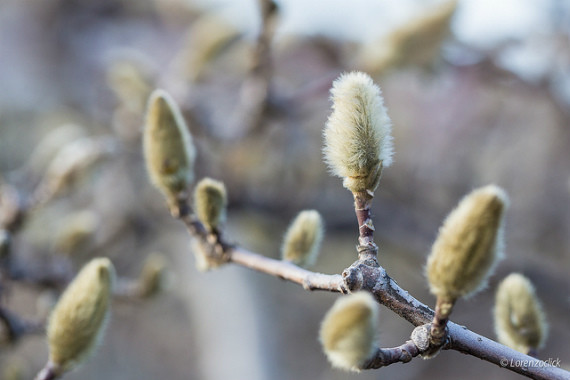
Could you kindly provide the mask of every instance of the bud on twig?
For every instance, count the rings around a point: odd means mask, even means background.
[[[63,373],[81,362],[93,349],[100,337],[107,314],[114,274],[114,267],[108,258],[97,258],[92,260],[82,269],[63,294],[60,299],[50,317],[47,329],[47,334],[50,351],[50,363],[59,373]]]
[[[361,365],[373,355],[375,348],[374,341],[377,325],[378,306],[370,293],[360,292],[338,299],[325,317],[320,330],[320,340],[327,357],[333,366],[349,370],[358,371]]]
[[[530,281],[522,275],[514,272],[504,279],[500,284],[496,294],[494,314],[495,325],[495,329],[499,342],[523,353],[527,354],[531,350],[538,349],[542,347],[546,338],[548,328],[542,307],[535,293],[535,289]]]
[[[376,86],[368,75],[361,72],[352,72],[343,75],[334,82],[331,90],[332,106],[333,111],[328,120],[324,132],[325,145],[323,150],[326,162],[333,174],[344,179],[343,185],[352,192],[372,192],[377,188],[383,167],[388,167],[392,161],[393,145],[391,133],[391,122],[383,103],[380,88]]]
[[[214,231],[219,225],[225,221],[227,202],[227,195],[225,187],[223,183],[209,178],[203,178],[196,186],[194,194],[194,209],[198,218],[210,232]]]
[[[185,191],[194,179],[193,167],[196,153],[191,136],[178,107],[172,98],[164,90],[155,90],[150,97],[147,112],[143,143],[147,169],[152,183],[163,192],[171,206],[176,205],[178,196]]]
[[[455,210],[450,213],[442,225],[427,262],[427,272],[431,293],[443,300],[453,301],[460,297],[469,296],[482,288],[486,285],[487,279],[503,252],[503,214],[507,201],[507,197],[504,191],[496,186],[490,185],[475,190],[463,198]]]
[[[306,210],[299,213],[290,225],[285,235],[282,247],[282,256],[285,261],[290,261],[299,266],[309,266],[314,264],[317,258],[323,236],[323,225],[321,215],[315,210]]]
[[[164,279],[165,265],[164,258],[159,254],[151,254],[145,262],[139,277],[137,287],[137,292],[140,297],[146,298],[151,297],[160,292],[163,285]]]

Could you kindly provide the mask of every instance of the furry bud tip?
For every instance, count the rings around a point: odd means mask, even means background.
[[[166,196],[169,203],[174,204],[179,194],[185,191],[194,179],[194,164],[196,152],[188,129],[178,106],[168,93],[160,89],[154,91],[150,97],[147,109],[146,122],[143,140],[144,155],[149,176],[152,183]]]
[[[387,167],[392,163],[393,143],[391,133],[391,122],[384,105],[380,89],[367,74],[360,72],[352,72],[340,76],[333,84],[331,91],[332,107],[332,112],[328,119],[324,132],[325,145],[323,150],[325,161],[333,174],[344,179],[344,186],[353,192],[360,192],[373,191],[377,188],[383,166]]]
[[[448,216],[440,229],[427,262],[427,277],[429,282],[431,293],[445,300],[453,301],[460,297],[472,295],[486,285],[487,279],[498,261],[502,257],[503,247],[503,229],[504,219],[503,214],[507,204],[507,194],[501,189],[493,184],[475,190],[463,198],[459,204]]]
[[[196,186],[194,194],[194,209],[199,219],[210,232],[217,228],[222,223],[225,221],[227,202],[227,196],[226,189],[223,183],[209,178],[204,178]]]
[[[62,372],[70,369],[81,362],[92,350],[100,338],[106,318],[111,294],[111,289],[114,276],[114,269],[110,260],[106,258],[96,258],[87,263],[64,292],[50,316],[47,328],[47,334],[50,351],[50,362]]]
[[[500,284],[496,293],[494,313],[495,329],[499,342],[521,352],[526,354],[532,349],[538,349],[542,347],[546,338],[548,328],[545,315],[541,305],[535,293],[535,289],[530,281],[522,275],[517,273],[513,273],[506,277]]]
[[[288,261],[300,266],[309,266],[314,264],[317,258],[323,236],[323,223],[320,214],[315,210],[306,210],[299,213],[290,225],[285,235],[282,247],[282,259]]]
[[[320,331],[320,340],[327,357],[333,366],[348,370],[358,371],[361,365],[373,355],[375,349],[374,340],[377,328],[377,322],[378,306],[370,293],[364,292],[358,292],[351,295],[338,299],[334,305],[325,316]]]

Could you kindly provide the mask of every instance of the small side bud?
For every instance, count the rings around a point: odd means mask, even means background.
[[[196,186],[194,194],[194,209],[199,219],[210,232],[214,231],[219,225],[225,221],[227,202],[227,196],[226,189],[223,183],[209,178],[203,178]]]
[[[107,313],[110,300],[111,290],[114,274],[114,269],[110,260],[106,258],[96,258],[87,263],[64,292],[57,304],[50,317],[47,328],[47,334],[50,351],[50,362],[61,374],[82,362],[100,339]]]
[[[322,219],[319,213],[315,210],[306,210],[299,213],[290,225],[285,235],[281,251],[283,260],[289,261],[300,266],[309,266],[314,264],[317,258],[324,232]]]
[[[179,194],[187,190],[194,178],[194,164],[196,152],[188,129],[177,104],[164,90],[154,90],[150,97],[147,109],[146,122],[143,139],[144,155],[149,176],[151,181],[166,197],[170,205],[175,205]]]
[[[517,273],[513,273],[506,277],[500,284],[496,293],[494,313],[495,329],[499,342],[525,354],[529,353],[530,350],[535,350],[541,348],[544,344],[547,334],[548,328],[545,315],[541,305],[535,293],[535,289],[530,281],[522,275]]]
[[[320,340],[326,355],[333,366],[348,370],[359,371],[360,366],[373,355],[375,347],[374,340],[377,328],[377,322],[378,306],[370,293],[364,292],[358,292],[337,300],[333,307],[329,310],[324,319],[320,331]]]
[[[146,260],[138,280],[138,287],[137,292],[140,297],[147,298],[151,297],[159,293],[162,289],[164,280],[165,264],[163,256],[159,254],[152,254]]]
[[[392,161],[393,145],[391,133],[391,122],[384,105],[380,89],[367,74],[360,72],[353,72],[343,75],[334,82],[331,91],[333,113],[329,117],[324,132],[325,145],[323,150],[325,161],[333,174],[344,179],[343,185],[352,192],[372,192],[377,188],[383,167],[388,167]]]
[[[100,219],[97,214],[90,210],[84,210],[72,214],[65,217],[61,224],[55,240],[55,249],[59,252],[69,255],[71,255],[88,241],[95,233],[100,223]]]
[[[463,198],[457,207],[448,216],[439,230],[439,234],[433,246],[427,262],[427,274],[431,293],[444,300],[453,301],[460,297],[468,296],[473,294],[485,286],[488,278],[502,254],[503,250],[503,226],[504,222],[503,213],[507,203],[507,194],[497,186],[490,185],[475,190]]]

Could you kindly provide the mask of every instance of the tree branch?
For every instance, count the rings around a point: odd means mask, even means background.
[[[433,310],[416,299],[403,289],[388,275],[382,266],[369,266],[369,260],[359,260],[343,271],[342,275],[329,275],[311,272],[288,262],[272,259],[226,243],[220,239],[215,243],[222,247],[227,261],[302,285],[306,290],[326,290],[334,292],[347,293],[363,290],[371,292],[376,300],[415,326],[428,325],[433,319],[435,314]],[[570,380],[570,373],[554,366],[548,366],[545,362],[521,353],[471,331],[465,327],[448,321],[449,342],[442,348],[455,350],[484,360],[533,379],[554,380]],[[374,369],[377,364],[381,366],[406,360],[408,355],[401,351],[403,346],[410,357],[417,356],[412,348],[408,349],[411,343],[407,342],[403,345],[393,349],[383,349],[367,365]],[[194,238],[200,239],[206,244],[212,244],[207,238],[208,232],[197,219],[190,214],[190,208],[182,203],[172,215],[183,221]]]

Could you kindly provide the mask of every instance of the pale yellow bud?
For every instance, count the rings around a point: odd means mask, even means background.
[[[219,18],[218,16],[207,15],[198,19],[189,29],[187,41],[181,56],[182,61],[185,66],[185,71],[191,81],[195,81],[199,80],[215,58],[230,47],[239,37],[239,31],[229,23]]]
[[[378,306],[371,294],[366,292],[360,292],[338,299],[325,316],[320,331],[320,340],[327,357],[333,366],[348,370],[358,371],[360,366],[373,355],[375,348],[374,341],[377,328],[377,322]]]
[[[138,294],[142,297],[152,297],[161,291],[164,280],[165,265],[164,258],[159,254],[152,254],[147,259],[140,274],[138,282]]]
[[[488,278],[502,254],[503,250],[503,226],[504,222],[503,213],[507,203],[507,194],[497,186],[490,185],[475,190],[463,198],[459,204],[448,216],[439,230],[439,234],[433,246],[427,262],[427,275],[430,287],[431,293],[445,300],[453,301],[459,297],[471,295],[485,286]]]
[[[315,210],[306,210],[299,213],[290,225],[285,235],[282,247],[282,254],[283,260],[289,261],[300,266],[309,266],[314,264],[317,258],[323,236],[323,223],[320,214]]]
[[[47,328],[47,334],[50,351],[50,362],[62,372],[70,369],[81,362],[92,350],[101,336],[109,305],[111,294],[111,289],[114,276],[114,267],[108,258],[96,258],[86,264],[62,295],[50,317]]]
[[[90,210],[84,210],[66,216],[63,220],[56,236],[55,245],[55,249],[59,252],[70,255],[72,254],[88,241],[95,233],[100,223],[100,219],[97,214]]]
[[[194,210],[199,219],[209,231],[212,231],[225,221],[227,202],[227,195],[225,187],[223,183],[209,178],[203,178],[196,186],[194,194]]]
[[[75,124],[64,124],[52,130],[40,141],[31,154],[28,163],[29,169],[36,175],[45,170],[47,165],[53,160],[63,147],[85,136],[85,129]]]
[[[196,153],[189,130],[177,105],[171,97],[164,90],[155,90],[151,95],[149,100],[143,141],[146,164],[149,176],[152,183],[163,192],[169,202],[174,204],[178,194],[186,190],[193,180],[194,176],[194,162]]]
[[[324,132],[325,145],[323,150],[325,161],[333,174],[344,179],[344,186],[353,192],[373,191],[377,188],[383,167],[388,167],[392,161],[393,145],[391,133],[391,122],[384,105],[380,89],[367,74],[360,72],[353,72],[343,75],[334,82],[331,91],[333,113],[329,117]]]
[[[500,284],[496,293],[494,313],[495,329],[499,342],[521,352],[526,354],[532,349],[538,349],[542,347],[546,338],[548,328],[545,315],[541,305],[535,293],[535,289],[530,281],[522,275],[514,272],[504,279]]]
[[[44,202],[64,192],[77,176],[82,174],[86,171],[94,164],[102,159],[112,155],[116,152],[117,145],[115,140],[109,136],[101,136],[99,137],[86,137],[80,138],[64,146],[57,154],[50,163],[47,169],[44,178],[39,186],[38,195],[43,202]]]

